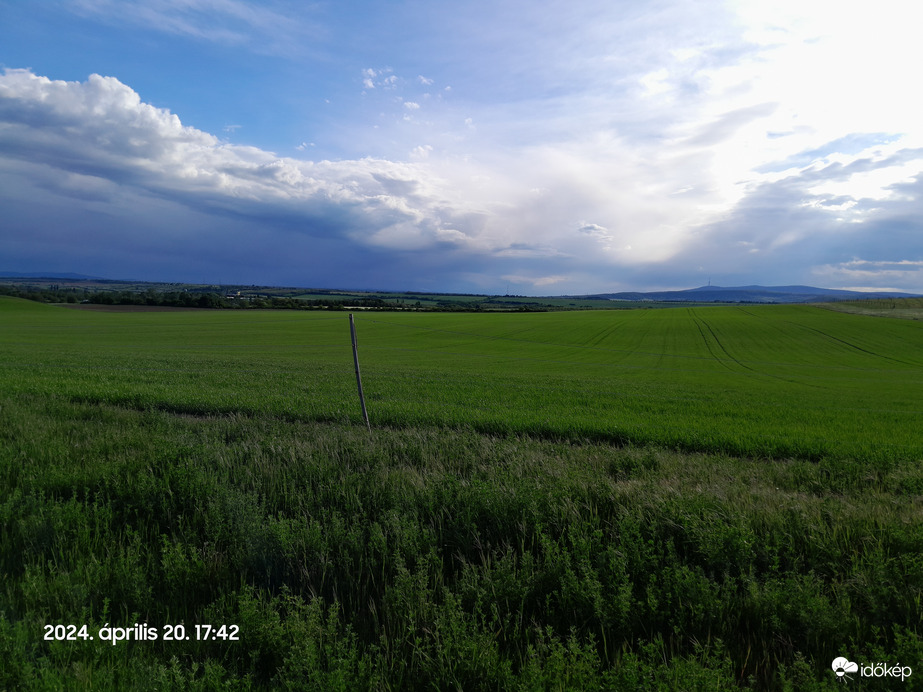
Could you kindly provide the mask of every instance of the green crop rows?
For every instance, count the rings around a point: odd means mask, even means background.
[[[367,396],[373,423],[402,427],[425,424],[464,426],[487,432],[602,439],[753,456],[821,459],[831,454],[885,463],[923,457],[923,441],[916,424],[923,412],[923,326],[914,322],[877,321],[806,307],[718,307],[642,311],[475,315],[361,314],[356,317]],[[198,414],[260,411],[296,420],[351,421],[358,416],[347,317],[284,312],[192,312],[102,314],[29,305],[4,311],[4,389],[84,401]]]
[[[658,310],[502,314],[356,313],[360,358],[373,435],[361,423],[346,314],[280,311],[92,312],[0,298],[0,565],[5,582],[0,594],[0,688],[45,687],[404,689],[835,689],[830,662],[837,655],[915,666],[907,690],[923,681],[923,468],[923,323],[838,313],[806,306],[693,307]],[[240,626],[240,641],[45,641],[47,624],[158,628],[178,623]]]

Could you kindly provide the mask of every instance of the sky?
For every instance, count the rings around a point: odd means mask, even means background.
[[[923,102],[916,73],[923,62],[919,7],[905,0],[727,0],[396,0],[386,3],[361,0],[0,0],[0,271],[77,273],[114,279],[355,289],[561,295],[760,284],[923,292]]]

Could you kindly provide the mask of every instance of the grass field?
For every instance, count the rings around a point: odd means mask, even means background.
[[[920,689],[923,678],[923,433],[923,323],[878,319],[802,306],[693,307],[658,310],[504,314],[361,313],[356,316],[363,379],[374,435],[361,426],[346,314],[281,311],[91,312],[0,298],[0,566],[5,578],[0,597],[0,689],[77,687],[403,689],[835,689],[832,658],[910,665],[916,672],[899,689]],[[162,635],[155,642],[45,641],[45,625],[86,625],[91,636],[106,626],[148,625]],[[194,641],[204,625],[239,627],[239,640]],[[166,626],[183,623],[191,641],[163,641]]]

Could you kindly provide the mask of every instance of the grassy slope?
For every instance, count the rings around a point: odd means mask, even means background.
[[[524,315],[395,315],[358,318],[366,389],[378,428],[371,439],[357,426],[346,320],[287,313],[90,314],[0,300],[0,507],[1,527],[0,651],[6,662],[0,688],[87,680],[98,687],[285,686],[403,688],[523,689],[566,688],[730,689],[738,683],[806,689],[834,686],[828,662],[837,654],[868,661],[919,663],[922,578],[920,438],[912,422],[921,405],[919,326],[876,319],[874,331],[860,318],[798,307]],[[44,623],[164,625],[239,623],[242,642],[103,644],[41,641]],[[686,454],[643,445],[650,441],[668,442]],[[721,450],[753,452],[749,459],[724,455]]]

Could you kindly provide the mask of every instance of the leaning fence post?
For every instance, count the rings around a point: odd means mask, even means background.
[[[357,383],[363,418],[371,435],[371,429],[363,393],[358,356],[357,341],[353,314],[349,313],[349,318],[352,346]]]

